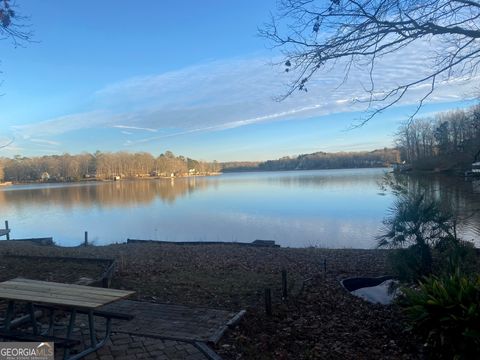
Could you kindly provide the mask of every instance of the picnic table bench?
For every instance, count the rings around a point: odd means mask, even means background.
[[[0,331],[0,338],[27,341],[55,342],[56,346],[64,348],[64,359],[73,360],[80,359],[104,346],[110,337],[112,319],[131,320],[133,315],[97,310],[102,306],[132,295],[134,292],[121,290],[100,288],[78,285],[33,280],[20,278],[11,280],[0,283],[0,298],[8,300],[8,305],[3,328]],[[72,338],[77,314],[87,314],[90,342],[81,352],[70,356],[70,349],[81,342]],[[26,302],[32,328],[32,333],[11,330],[11,323],[15,313],[15,302]],[[55,311],[62,311],[70,315],[65,337],[53,336]],[[49,314],[48,330],[39,331],[35,313],[35,308],[46,310]],[[105,318],[105,329],[103,338],[99,340],[95,326],[95,317]]]

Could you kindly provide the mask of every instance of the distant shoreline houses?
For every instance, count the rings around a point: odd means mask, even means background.
[[[65,154],[61,155],[52,155],[37,157],[28,157],[16,156],[12,158],[0,158],[0,181],[23,182],[67,182],[101,180],[113,180],[158,177],[173,177],[196,176],[219,173],[220,169],[219,165],[216,161],[210,162],[195,160],[181,155],[177,156],[169,151],[156,157],[148,153],[129,153],[125,152],[105,153],[98,151],[93,154],[87,153],[76,155]]]

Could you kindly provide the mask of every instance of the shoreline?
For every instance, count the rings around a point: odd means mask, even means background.
[[[39,180],[35,181],[18,181],[20,182],[11,181],[0,183],[0,187],[3,186],[21,185],[44,184],[69,184],[92,183],[97,182],[101,183],[106,182],[131,181],[139,181],[156,180],[161,179],[170,180],[188,178],[202,177],[219,176],[223,174],[222,172],[215,172],[213,173],[204,174],[188,175],[176,176],[172,177],[164,176],[134,177],[127,177],[116,180],[112,179],[88,178],[84,179],[68,181],[43,181]]]
[[[83,178],[85,179],[62,181],[43,181],[39,180],[33,181],[14,181],[0,182],[0,188],[16,185],[30,185],[35,184],[39,185],[44,184],[77,184],[93,182],[97,182],[101,183],[106,182],[129,181],[166,180],[171,180],[188,178],[220,176],[227,174],[263,173],[285,173],[303,171],[301,172],[316,171],[343,170],[378,169],[390,169],[389,173],[418,176],[425,175],[436,175],[459,178],[465,178],[465,170],[459,169],[442,169],[444,170],[432,169],[424,170],[418,169],[414,169],[407,171],[395,171],[392,166],[385,167],[379,166],[372,167],[357,167],[335,168],[307,169],[270,170],[253,169],[249,170],[240,170],[230,171],[227,169],[220,172],[216,172],[201,174],[173,176],[153,176],[131,177],[126,177],[119,179]],[[471,176],[470,179],[478,179],[480,176]]]

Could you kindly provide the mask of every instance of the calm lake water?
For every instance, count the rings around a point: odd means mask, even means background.
[[[1,220],[9,220],[13,238],[42,237],[52,236],[57,244],[68,246],[78,245],[83,241],[84,231],[88,231],[90,240],[99,245],[126,241],[127,238],[178,241],[235,241],[250,242],[256,239],[271,239],[284,246],[297,247],[314,246],[336,248],[372,248],[376,245],[375,237],[381,230],[382,220],[396,197],[387,190],[382,190],[379,185],[387,169],[333,170],[227,174],[214,177],[198,177],[194,178],[62,184],[16,185],[0,189]],[[480,244],[480,214],[473,211],[480,209],[480,193],[475,193],[472,183],[458,179],[428,178],[413,181],[414,185],[425,182],[431,196],[437,196],[454,205],[462,213],[463,236]]]

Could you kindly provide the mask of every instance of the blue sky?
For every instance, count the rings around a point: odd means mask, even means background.
[[[415,89],[398,106],[377,117],[362,128],[347,131],[350,124],[364,115],[365,106],[351,101],[361,96],[366,74],[354,72],[341,89],[336,87],[343,78],[342,67],[319,75],[308,94],[296,94],[280,104],[273,98],[284,93],[288,75],[272,64],[279,60],[279,52],[269,48],[265,40],[257,36],[257,28],[267,21],[275,6],[275,0],[230,2],[217,0],[189,1],[51,1],[18,0],[19,12],[29,16],[35,41],[17,49],[7,39],[0,42],[1,98],[0,143],[15,139],[12,144],[0,150],[0,156],[24,155],[28,156],[68,152],[72,153],[102,151],[149,151],[156,155],[167,150],[203,160],[261,160],[317,151],[368,150],[391,145],[396,126],[413,111],[415,98],[426,88]],[[405,78],[418,75],[428,58],[428,51],[420,55],[417,49],[405,49],[404,53],[383,61],[378,68],[380,85],[388,87]],[[437,91],[422,111],[427,116],[439,111],[470,105],[474,80],[452,79],[438,85]]]

